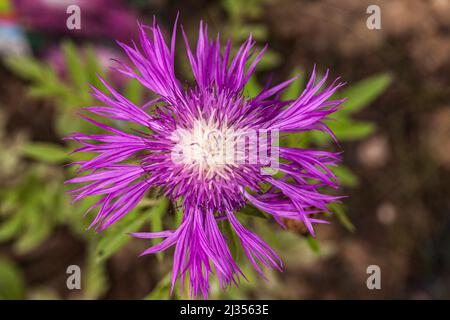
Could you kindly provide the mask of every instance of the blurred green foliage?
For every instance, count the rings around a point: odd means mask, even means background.
[[[70,152],[76,147],[71,143],[62,144],[62,138],[75,131],[94,133],[99,130],[76,115],[82,106],[92,106],[95,102],[88,93],[88,82],[100,89],[105,89],[96,76],[100,73],[108,81],[108,76],[102,70],[91,47],[77,48],[72,42],[64,42],[61,47],[66,68],[64,75],[58,74],[54,67],[33,58],[15,58],[8,60],[7,64],[14,73],[28,81],[29,95],[37,99],[45,99],[53,102],[56,114],[54,129],[59,143],[33,141],[20,137],[14,138],[14,144],[1,137],[4,131],[0,123],[0,145],[3,150],[9,150],[0,155],[0,177],[7,183],[0,184],[0,242],[12,241],[14,251],[18,254],[29,252],[43,243],[59,225],[64,225],[86,242],[87,252],[84,270],[82,298],[99,298],[108,288],[107,261],[131,240],[129,233],[145,228],[154,231],[179,224],[181,215],[178,208],[174,217],[167,215],[170,205],[168,199],[151,197],[144,199],[140,205],[118,222],[100,234],[85,230],[91,218],[82,219],[83,214],[96,199],[85,200],[71,206],[63,181],[74,175],[74,169],[62,166],[80,158],[87,159],[88,154],[74,155]],[[374,123],[354,119],[354,115],[372,103],[389,85],[391,78],[388,74],[379,74],[350,85],[334,98],[348,97],[342,109],[334,114],[334,119],[328,123],[339,141],[343,142],[363,139],[375,131]],[[269,0],[223,0],[221,4],[228,17],[224,32],[235,41],[242,41],[251,32],[259,44],[267,39],[267,27],[258,21],[263,7]],[[275,248],[283,251],[311,249],[314,254],[323,254],[319,242],[311,237],[283,231],[267,222],[269,215],[249,206],[241,210],[240,218],[245,224],[249,224]],[[227,237],[233,255],[239,262],[248,280],[243,280],[239,289],[233,288],[229,291],[220,290],[217,280],[212,280],[212,298],[245,298],[248,290],[259,286],[256,273],[247,263],[238,239],[227,221],[222,221],[219,226]],[[26,298],[27,291],[20,270],[10,261],[0,257],[0,298]],[[328,147],[332,141],[329,136],[320,132],[308,132],[286,136],[283,142],[292,147]],[[170,269],[166,268],[159,282],[146,298],[151,299],[170,299]],[[142,104],[145,98],[143,88],[136,80],[128,80],[121,90],[126,97],[137,104]],[[347,167],[341,165],[331,169],[339,178],[343,186],[350,188],[358,185],[358,177]],[[273,69],[281,63],[280,55],[276,51],[268,50],[257,70],[259,72]],[[330,209],[343,226],[351,232],[354,228],[342,204],[332,204]],[[302,74],[285,91],[282,98],[290,100],[298,97],[304,87],[305,79]],[[255,75],[250,80],[245,88],[245,94],[251,98],[263,89]],[[162,253],[157,255],[160,262],[171,257],[164,257]],[[9,172],[21,172],[10,178]],[[302,73],[298,67],[292,74]]]
[[[87,252],[82,298],[98,298],[108,289],[108,283],[105,266],[105,261],[132,239],[127,233],[138,230],[151,220],[152,225],[161,226],[162,212],[167,210],[167,199],[157,199],[150,201],[145,201],[126,217],[101,234],[95,234],[91,231],[86,231],[90,218],[82,219],[83,214],[95,199],[88,199],[72,205],[64,187],[64,181],[74,175],[74,168],[66,168],[62,165],[81,158],[86,159],[90,154],[70,154],[76,146],[70,143],[65,144],[34,141],[24,141],[15,148],[14,159],[8,162],[23,163],[24,169],[17,180],[6,186],[0,187],[0,242],[14,239],[13,248],[18,254],[27,253],[43,243],[58,225],[67,225],[73,232],[86,241]],[[68,41],[61,46],[67,68],[65,75],[58,74],[53,67],[34,58],[12,58],[7,61],[8,67],[21,77],[29,82],[29,95],[37,99],[47,99],[52,101],[56,108],[55,130],[59,140],[75,131],[94,133],[99,130],[76,115],[81,106],[93,105],[94,101],[89,94],[88,83],[95,85],[102,90],[105,89],[96,75],[103,72],[91,47],[78,48]],[[136,81],[128,81],[123,89],[125,96],[137,103],[143,102],[143,91]],[[79,58],[83,54],[88,58],[83,61]],[[2,159],[12,155],[5,154]]]
[[[16,300],[25,298],[25,283],[22,275],[19,268],[10,261],[0,258],[0,299],[12,299]]]

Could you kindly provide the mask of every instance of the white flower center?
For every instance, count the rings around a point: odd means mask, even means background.
[[[191,169],[198,171],[199,174],[210,178],[217,174],[223,178],[227,178],[227,173],[237,164],[235,160],[235,144],[236,133],[234,129],[225,125],[220,125],[212,121],[208,121],[201,119],[194,122],[192,128],[187,129],[183,128],[176,129],[173,134],[172,139],[175,143],[172,153],[172,160],[176,163],[182,164]]]

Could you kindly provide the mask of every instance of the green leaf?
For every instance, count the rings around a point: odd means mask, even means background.
[[[30,97],[37,98],[53,98],[61,94],[65,94],[65,89],[63,88],[65,87],[60,84],[53,84],[52,82],[49,82],[45,83],[37,83],[28,89],[28,93]]]
[[[293,100],[299,97],[301,91],[304,86],[304,79],[305,79],[303,75],[300,75],[300,69],[298,68],[294,68],[294,71],[291,73],[290,78],[297,76],[298,76],[290,85],[281,96],[282,100]]]
[[[232,38],[235,40],[246,40],[249,36],[250,32],[252,34],[252,38],[255,40],[259,41],[263,41],[267,38],[268,32],[267,27],[266,29],[265,25],[260,24],[242,25],[239,24],[234,26],[231,31]]]
[[[360,121],[350,121],[342,119],[336,121],[329,125],[330,128],[336,136],[339,141],[358,140],[364,138],[373,133],[375,129],[375,125],[373,123]]]
[[[354,113],[358,111],[367,106],[383,93],[388,86],[392,80],[392,76],[387,73],[382,73],[370,77],[360,81],[346,89],[344,89],[340,92],[339,96],[348,98],[348,101],[342,104],[342,108],[339,112],[348,113]]]
[[[102,238],[100,240],[96,248],[96,256],[97,262],[101,262],[108,258],[123,247],[126,243],[133,238],[127,233],[133,232],[139,229],[145,222],[148,218],[148,215],[143,212],[135,210],[127,214],[128,215],[115,225],[109,227],[109,232]]]
[[[175,228],[176,228],[181,225],[184,214],[182,205],[183,201],[181,197],[180,197],[175,205]]]
[[[57,164],[58,163],[62,163],[68,159],[68,152],[61,146],[55,144],[42,142],[31,142],[23,145],[21,151],[23,155],[32,159],[35,160],[47,163]]]
[[[0,224],[0,242],[6,241],[16,236],[20,231],[21,226],[23,221],[22,216],[18,214],[14,214],[8,219]]]
[[[168,273],[162,278],[151,292],[143,299],[147,300],[163,300],[170,299],[171,279],[171,273]]]
[[[344,186],[354,187],[358,185],[358,177],[348,168],[342,165],[341,165],[334,167],[330,167],[330,170],[337,176],[340,183]]]
[[[26,222],[25,229],[20,236],[18,240],[14,244],[14,248],[19,254],[29,252],[39,246],[42,242],[46,240],[52,230],[53,223],[47,219],[45,219],[41,211],[48,208],[39,208],[39,206],[31,205],[31,204],[21,209],[24,210],[24,222]]]
[[[88,245],[88,251],[86,265],[86,274],[83,280],[82,288],[83,292],[84,298],[89,299],[97,299],[106,291],[108,286],[106,266],[104,261],[99,261],[97,258],[96,245],[95,240],[91,240]]]
[[[140,84],[140,82],[135,79],[130,79],[127,84],[125,89],[124,96],[132,102],[137,105],[141,105],[143,98],[144,87]]]
[[[166,213],[169,206],[170,202],[167,198],[162,198],[159,203],[158,205],[153,208],[152,209],[150,213],[150,222],[151,222],[150,226],[151,232],[156,232],[161,231],[163,226],[162,221],[163,218],[165,213]],[[153,239],[152,242],[155,245],[163,240],[161,239]],[[159,252],[155,255],[157,255],[158,259],[162,259],[163,255],[163,252]]]
[[[88,77],[88,81],[95,87],[99,89],[103,86],[97,75],[101,72],[100,64],[99,64],[94,48],[91,46],[89,46],[85,48],[86,61],[86,70]]]
[[[64,54],[66,64],[68,73],[73,85],[77,90],[79,95],[82,100],[81,104],[86,103],[84,102],[89,101],[90,97],[88,91],[88,85],[89,77],[83,64],[80,53],[72,42],[65,42],[62,46],[62,50]]]
[[[289,147],[296,148],[305,148],[309,146],[311,142],[312,139],[311,134],[308,130],[307,132],[303,132],[291,133],[287,134],[283,140],[281,140],[282,145],[285,145]]]
[[[282,59],[280,54],[272,50],[268,49],[264,54],[261,59],[257,66],[257,70],[261,71],[268,70],[272,69],[280,64]]]
[[[346,214],[343,205],[340,203],[332,203],[328,205],[329,209],[333,212],[338,219],[338,220],[348,231],[353,232],[355,229],[355,227]]]
[[[244,95],[245,95],[251,98],[255,97],[261,92],[262,88],[260,84],[258,82],[255,75],[252,75],[247,83],[244,88]]]
[[[314,238],[310,235],[307,235],[306,238],[307,243],[310,248],[314,253],[318,254],[320,253],[320,249],[319,242]]]
[[[54,124],[56,130],[60,136],[66,136],[74,132],[83,132],[82,128],[85,124],[87,126],[87,121],[81,121],[83,119],[75,114],[75,112],[65,110],[65,112],[60,112]],[[85,131],[91,133],[92,130],[88,131]],[[75,155],[71,155],[72,158]],[[82,153],[85,154],[87,153]]]
[[[327,121],[328,126],[332,131],[335,135],[339,141],[352,141],[359,140],[368,136],[373,133],[375,129],[375,125],[370,122],[359,121],[355,121],[345,118],[341,118],[333,121]],[[312,131],[311,134],[312,138],[320,145],[322,145],[328,142],[332,139],[329,134],[319,131]]]
[[[5,58],[5,62],[8,67],[12,72],[21,77],[25,79],[30,80],[42,79],[43,74],[44,66],[40,64],[37,60],[31,58],[17,57]]]
[[[240,241],[237,235],[228,220],[224,220],[219,222],[219,225],[218,223],[220,229],[224,235],[227,241],[228,246],[230,250],[230,252],[234,260],[237,260],[238,258],[240,243]]]
[[[250,216],[266,219],[267,219],[267,216],[261,211],[257,208],[251,205],[247,205],[238,212],[245,215]]]
[[[162,215],[168,207],[168,200],[164,198],[161,198],[160,202],[147,213],[146,213],[141,210],[134,210],[115,225],[109,227],[109,233],[99,241],[96,251],[97,260],[102,261],[106,259],[123,247],[126,243],[133,238],[127,233],[135,232],[143,226],[146,221],[155,214],[156,215]]]
[[[10,13],[12,9],[11,6],[10,2],[8,1],[4,1],[0,2],[0,13],[5,14],[5,16]]]
[[[222,0],[221,3],[223,7],[229,16],[231,16],[232,19],[236,19],[242,11],[242,6],[240,2],[239,1],[231,0]]]
[[[0,259],[0,300],[20,300],[25,298],[25,283],[22,274],[16,266],[10,262],[4,259]]]

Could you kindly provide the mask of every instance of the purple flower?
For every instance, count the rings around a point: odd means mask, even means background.
[[[104,38],[125,40],[130,38],[135,35],[136,14],[125,6],[124,1],[120,0],[18,0],[14,0],[13,4],[21,22],[31,31],[35,31],[61,35],[69,34],[75,36],[104,39]],[[67,13],[67,8],[71,5],[76,5],[80,8],[81,14],[81,29],[68,30],[66,22],[70,14]]]
[[[219,221],[227,220],[242,244],[242,248],[255,269],[263,276],[262,266],[282,270],[282,260],[259,236],[244,227],[238,219],[237,212],[249,203],[269,214],[283,226],[283,219],[301,220],[314,236],[313,223],[328,223],[317,216],[328,211],[327,204],[340,198],[320,193],[319,188],[326,186],[337,188],[336,178],[328,168],[339,160],[339,155],[330,152],[277,146],[276,135],[313,130],[330,131],[322,121],[335,111],[343,100],[327,100],[344,84],[335,82],[323,89],[328,73],[317,84],[314,70],[304,92],[295,100],[281,101],[278,94],[292,82],[294,78],[272,87],[267,86],[254,98],[247,98],[242,91],[266,49],[256,52],[251,35],[232,56],[230,40],[221,51],[219,36],[214,40],[208,38],[207,27],[200,23],[199,36],[195,53],[190,48],[183,29],[183,35],[196,84],[185,89],[175,75],[174,65],[177,22],[168,47],[158,26],[155,21],[152,27],[139,25],[140,49],[119,43],[136,69],[123,64],[116,70],[136,80],[160,97],[142,106],[136,106],[102,80],[112,95],[107,95],[93,87],[93,96],[105,105],[85,108],[95,115],[119,121],[126,121],[142,126],[142,130],[126,132],[84,116],[82,117],[110,133],[96,134],[74,133],[70,138],[83,145],[76,151],[97,153],[93,159],[77,162],[79,172],[84,174],[67,182],[88,184],[71,191],[76,201],[88,196],[100,196],[100,200],[92,207],[100,208],[91,225],[102,230],[121,218],[137,205],[149,189],[156,188],[182,208],[183,218],[177,229],[151,233],[133,233],[138,238],[165,238],[161,242],[144,251],[143,255],[175,247],[171,289],[179,278],[184,285],[185,277],[189,276],[190,292],[194,298],[200,292],[206,299],[209,289],[209,274],[214,272],[223,288],[239,283],[242,272],[234,260],[227,244],[228,239],[219,226]],[[268,163],[260,151],[265,151],[270,158],[279,157],[281,161]],[[278,174],[272,175],[267,173],[266,167],[272,167]],[[148,106],[153,106],[153,112],[145,112]],[[258,150],[255,157],[255,144]]]

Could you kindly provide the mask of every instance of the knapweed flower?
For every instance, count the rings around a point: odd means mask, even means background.
[[[328,211],[327,204],[338,198],[320,193],[319,188],[326,186],[337,188],[336,178],[327,166],[336,164],[339,155],[330,152],[278,146],[278,135],[315,130],[331,132],[322,121],[335,111],[343,100],[328,100],[342,84],[335,81],[323,90],[328,73],[316,83],[315,70],[302,94],[295,100],[281,101],[278,94],[291,83],[292,79],[272,87],[266,86],[257,96],[250,98],[245,95],[244,88],[266,48],[256,52],[251,35],[233,54],[230,41],[221,49],[219,34],[215,40],[208,38],[207,27],[201,23],[196,50],[192,52],[183,29],[187,54],[195,79],[195,85],[185,88],[176,76],[174,65],[177,22],[174,27],[169,48],[158,26],[155,21],[152,27],[139,25],[140,48],[119,43],[135,67],[121,64],[117,71],[136,80],[156,94],[159,98],[138,107],[103,81],[110,94],[104,94],[94,87],[92,95],[105,105],[85,108],[93,114],[119,122],[134,122],[134,129],[125,131],[84,116],[88,120],[109,133],[101,134],[74,133],[70,138],[83,145],[77,151],[97,153],[94,158],[76,163],[84,174],[67,182],[72,183],[88,183],[72,191],[75,201],[88,196],[101,196],[95,206],[100,210],[91,224],[101,230],[118,220],[134,208],[151,188],[157,188],[181,208],[183,213],[181,223],[176,229],[151,233],[133,233],[138,238],[165,238],[142,253],[150,254],[174,247],[172,289],[178,278],[183,285],[189,279],[191,296],[208,295],[210,274],[214,272],[223,288],[238,283],[242,272],[233,258],[227,243],[228,239],[219,226],[219,221],[228,221],[240,241],[244,252],[256,270],[263,275],[262,266],[282,270],[282,262],[276,253],[257,235],[244,227],[237,217],[240,208],[250,204],[271,215],[281,226],[286,219],[300,220],[314,236],[313,224],[327,222],[319,218],[320,214]],[[151,113],[146,108],[153,105]],[[143,128],[136,130],[136,124]]]

